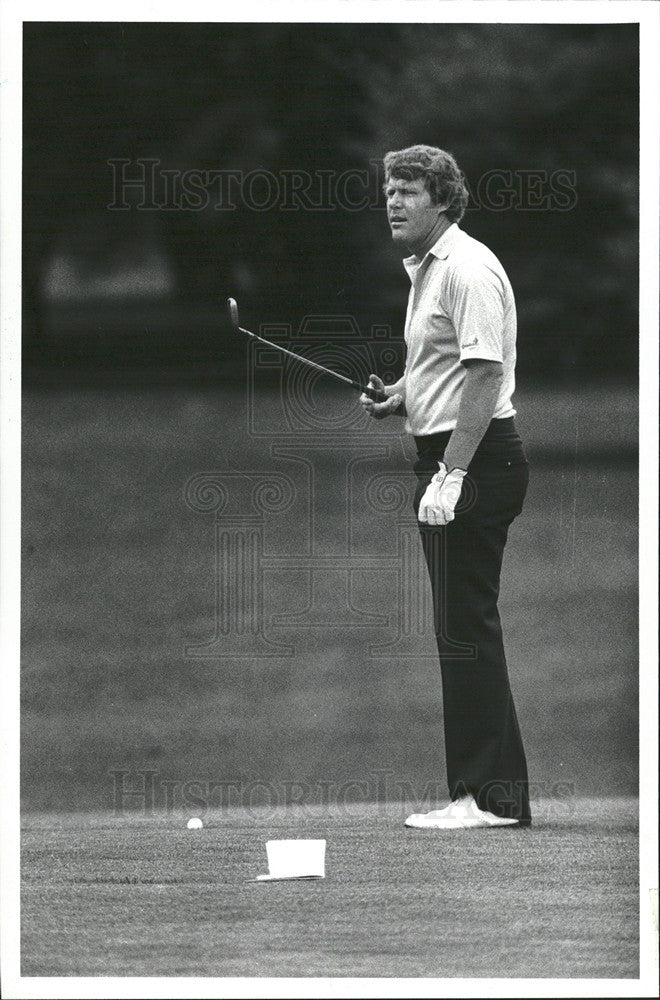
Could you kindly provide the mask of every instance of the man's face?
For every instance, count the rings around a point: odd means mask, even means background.
[[[424,244],[445,206],[434,205],[422,179],[410,180],[389,178],[386,185],[387,213],[393,239],[395,243],[402,243],[411,250]]]

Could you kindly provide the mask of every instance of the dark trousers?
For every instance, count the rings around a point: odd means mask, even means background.
[[[446,527],[419,526],[433,593],[435,630],[441,664],[447,770],[450,797],[454,800],[470,791],[480,807],[499,816],[514,817],[527,825],[531,820],[526,761],[508,676],[498,606],[501,567],[509,526],[522,509],[528,482],[528,464],[512,418],[492,421],[470,464],[453,520]],[[415,512],[451,436],[449,432],[415,438],[419,456],[414,468],[418,481],[415,497]]]

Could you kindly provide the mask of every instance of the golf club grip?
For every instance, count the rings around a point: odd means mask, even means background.
[[[389,397],[382,391],[369,386],[363,386],[358,383],[353,382],[354,387],[365,394],[375,402],[385,402]]]

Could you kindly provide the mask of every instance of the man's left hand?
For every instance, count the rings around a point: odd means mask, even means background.
[[[418,515],[418,521],[434,526],[444,526],[454,519],[455,515],[454,511],[461,493],[462,486],[466,471],[459,469],[453,469],[450,473],[443,462],[439,462],[439,472],[434,475],[421,500]]]

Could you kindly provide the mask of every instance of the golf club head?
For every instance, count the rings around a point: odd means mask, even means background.
[[[237,302],[234,298],[229,297],[227,300],[227,305],[233,329],[237,332],[239,331],[239,318]]]

